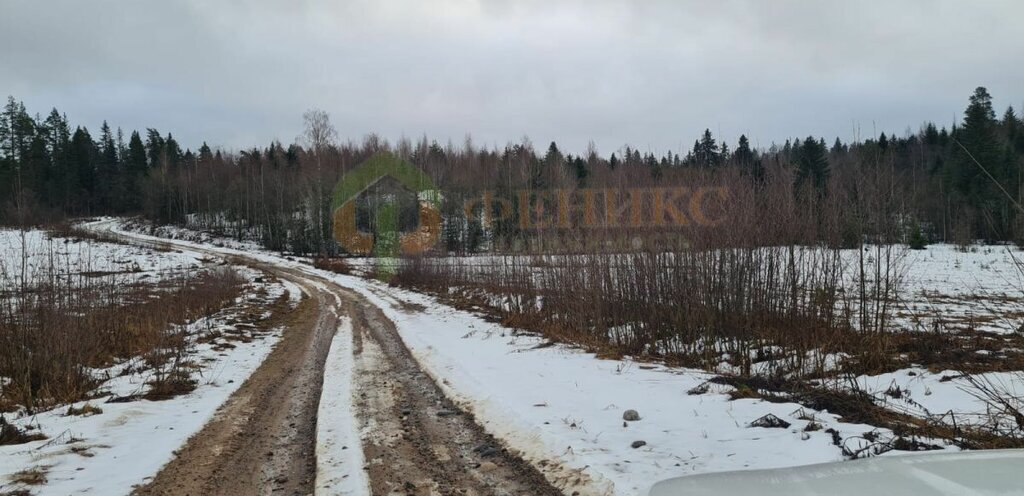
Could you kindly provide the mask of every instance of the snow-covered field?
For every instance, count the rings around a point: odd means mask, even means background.
[[[30,283],[46,276],[51,271],[73,273],[117,274],[121,280],[134,281],[158,276],[162,273],[183,271],[200,267],[202,263],[198,254],[178,251],[161,251],[129,245],[103,242],[90,239],[53,237],[44,231],[36,230],[25,231],[0,229],[0,281],[20,282],[23,278]]]
[[[270,352],[281,334],[278,328],[261,333],[235,317],[237,313],[255,306],[266,306],[287,294],[292,306],[301,298],[300,289],[287,282],[258,282],[259,273],[241,266],[236,269],[249,285],[235,304],[213,315],[188,324],[189,345],[187,360],[198,366],[191,376],[199,382],[192,392],[160,402],[133,398],[146,392],[154,373],[139,357],[93,372],[96,378],[104,378],[93,399],[43,412],[7,414],[6,420],[17,427],[45,434],[47,439],[18,445],[0,446],[0,493],[23,490],[42,495],[94,494],[128,494],[132,487],[155,475],[193,433],[197,432]],[[29,231],[26,238],[31,255],[27,267],[36,274],[47,269],[51,259],[74,272],[101,271],[123,273],[135,280],[158,280],[163,274],[202,267],[206,262],[197,253],[156,251],[151,249],[85,240],[48,239],[42,232]],[[21,233],[0,230],[0,245],[7,265],[13,260],[20,268]],[[25,470],[38,471],[45,476],[45,484],[25,486],[11,480],[12,475]],[[196,339],[218,332],[237,335],[240,339],[201,342]],[[69,408],[81,409],[87,405],[100,409],[85,415],[69,415]],[[117,398],[131,399],[123,402],[109,402]]]
[[[924,250],[912,250],[896,246],[891,253],[894,260],[893,273],[900,277],[901,301],[896,304],[894,325],[914,330],[932,330],[937,325],[946,330],[968,329],[1001,333],[1018,331],[1024,322],[1024,252],[1012,246],[972,245],[965,251],[953,245],[938,244],[929,246]],[[556,266],[586,263],[585,258],[592,255],[475,255],[434,259],[430,261],[456,265],[467,273],[514,273],[517,268],[530,267],[536,277]],[[848,295],[855,295],[860,258],[856,249],[847,249],[840,252],[843,277]],[[865,269],[869,286],[879,254],[870,246],[864,252]],[[365,271],[373,267],[377,260],[370,258],[348,259],[349,265],[358,270]],[[628,263],[628,256],[602,255],[612,257],[611,264]],[[499,298],[495,298],[495,305],[503,305]]]
[[[962,329],[970,327],[976,330],[996,332],[1016,332],[1024,322],[1024,274],[1017,265],[1017,261],[1024,261],[1024,252],[1008,246],[972,246],[966,253],[951,245],[933,245],[924,250],[907,252],[905,263],[907,271],[903,296],[905,303],[899,313],[908,327],[914,327],[911,317],[916,316],[921,322],[923,330],[931,330],[937,319],[946,328]]]
[[[842,460],[842,446],[855,450],[865,444],[864,433],[890,438],[891,432],[871,426],[839,422],[834,415],[789,403],[772,403],[756,399],[728,400],[728,386],[711,385],[706,394],[689,394],[711,376],[705,372],[623,360],[602,359],[566,346],[546,346],[545,340],[494,324],[475,315],[443,305],[430,296],[390,287],[375,281],[316,270],[305,260],[289,259],[243,244],[220,243],[222,253],[245,253],[263,261],[317,275],[359,292],[385,311],[419,361],[453,398],[470,408],[485,427],[537,464],[543,463],[546,475],[584,481],[580,494],[641,495],[656,481],[676,476],[742,469],[764,469]],[[1004,248],[984,247],[965,253],[948,246],[931,246],[928,250],[907,253],[907,312],[933,316],[1011,314],[1016,307],[1017,272],[1012,258]],[[985,406],[948,372],[908,369],[876,377],[861,377],[859,385],[881,397],[897,383],[913,401],[892,401],[894,409],[922,416],[948,411],[977,413]],[[338,441],[321,440],[320,457],[345,459],[353,454],[338,451],[338,444],[352,442],[351,426],[340,419],[350,414],[344,383],[324,388],[322,422],[337,420]],[[791,425],[784,428],[751,427],[751,423],[770,413]],[[638,410],[641,420],[627,422],[622,419],[625,409]],[[342,367],[330,380],[343,381],[348,372]],[[843,439],[839,447],[833,443],[832,428]],[[332,361],[350,352],[332,349]],[[327,469],[325,478],[342,476]],[[979,298],[997,304],[976,305]],[[210,239],[196,239],[208,248]]]

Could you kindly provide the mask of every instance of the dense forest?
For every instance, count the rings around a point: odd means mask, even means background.
[[[32,114],[11,96],[0,114],[0,222],[7,224],[39,224],[73,216],[140,214],[158,223],[187,223],[237,236],[257,238],[270,248],[301,253],[337,253],[339,249],[330,236],[330,197],[333,186],[345,173],[376,152],[389,150],[421,168],[445,193],[443,248],[454,251],[476,251],[517,235],[515,225],[497,226],[485,235],[480,226],[457,220],[465,200],[488,188],[514,199],[518,190],[621,188],[684,184],[725,184],[736,201],[759,196],[792,197],[791,211],[809,226],[795,241],[825,241],[847,244],[870,238],[917,243],[936,241],[965,243],[975,240],[1024,243],[1024,216],[1019,205],[1024,194],[1024,122],[1011,107],[998,116],[986,88],[976,88],[960,121],[947,127],[925,122],[916,133],[888,134],[848,143],[837,138],[830,144],[820,137],[794,138],[765,149],[754,149],[745,135],[734,146],[718,140],[706,130],[688,152],[646,153],[626,146],[604,157],[592,146],[582,154],[564,153],[554,142],[538,151],[527,139],[495,150],[475,146],[470,138],[458,145],[422,139],[390,143],[372,134],[358,143],[340,143],[325,112],[308,111],[304,139],[286,146],[278,142],[239,152],[212,149],[204,143],[195,152],[155,129],[125,133],[104,123],[96,134],[74,125],[56,108],[46,115]]]

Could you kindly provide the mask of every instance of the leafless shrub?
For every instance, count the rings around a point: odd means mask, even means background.
[[[156,365],[180,359],[187,343],[179,326],[216,311],[237,298],[242,281],[234,271],[226,268],[182,274],[167,274],[160,283],[140,284],[117,274],[88,274],[76,273],[64,265],[35,275],[36,280],[19,283],[5,280],[3,286],[18,289],[0,299],[0,377],[6,378],[0,385],[0,399],[33,410],[42,409],[83,399],[98,383],[91,369],[110,365],[118,360],[144,355]],[[153,380],[160,384],[164,377],[159,375]]]
[[[343,259],[339,258],[332,258],[324,256],[319,256],[315,258],[313,263],[315,268],[325,270],[339,274],[347,275],[352,273],[352,270],[348,263]]]
[[[875,370],[887,367],[891,314],[902,279],[900,249],[884,244],[866,244],[862,235],[853,260],[829,240],[838,239],[837,204],[842,198],[799,201],[792,188],[792,177],[782,169],[760,184],[740,174],[715,176],[714,180],[732,193],[723,208],[729,220],[714,227],[692,225],[672,230],[658,229],[541,231],[524,240],[527,252],[457,257],[422,256],[404,259],[394,282],[441,294],[459,306],[487,309],[505,324],[537,331],[552,339],[578,344],[603,354],[643,356],[747,376],[807,376],[824,374],[839,366],[840,353],[856,357],[858,368]]]
[[[986,406],[986,414],[984,420],[973,427],[977,430],[988,432],[1001,438],[1024,441],[1024,397],[1017,390],[1024,382],[1024,373],[1015,373],[1006,378],[998,378],[988,375],[966,375],[961,379],[967,384],[962,389],[976,398]]]

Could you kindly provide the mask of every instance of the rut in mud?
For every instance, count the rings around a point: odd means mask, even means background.
[[[392,323],[372,304],[346,293],[347,312],[353,320],[356,408],[359,413],[365,455],[372,494],[454,495],[561,495],[535,468],[508,451],[476,423],[471,413],[462,410],[446,397],[435,382],[424,372],[401,340]]]
[[[324,367],[330,345],[344,313],[352,319],[354,350],[354,401],[361,433],[367,476],[372,494],[450,495],[562,495],[531,465],[507,450],[474,421],[472,414],[457,407],[424,372],[403,343],[392,322],[362,296],[304,272],[233,257],[232,263],[245,263],[299,285],[307,295],[296,309],[281,318],[286,330],[274,351],[207,424],[150,483],[135,490],[138,495],[215,495],[314,494],[316,471],[316,424]]]
[[[150,484],[135,490],[139,495],[221,495],[312,494],[316,475],[315,445],[316,423],[324,366],[331,340],[338,325],[338,315],[328,306],[333,297],[295,279],[309,295],[280,322],[286,329],[279,343],[264,362],[221,408],[215,417],[178,452],[176,458],[162,469]]]

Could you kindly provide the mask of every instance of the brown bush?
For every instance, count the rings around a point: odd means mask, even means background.
[[[403,259],[394,283],[430,291],[468,307],[485,307],[506,325],[534,330],[553,340],[577,344],[606,355],[644,356],[713,369],[727,362],[741,375],[821,375],[830,367],[829,354],[845,352],[860,356],[860,362],[873,370],[886,368],[891,347],[886,337],[892,326],[890,317],[901,279],[899,249],[886,245],[871,245],[850,263],[840,251],[838,214],[842,197],[803,198],[794,193],[791,177],[783,172],[761,184],[739,175],[716,177],[731,194],[724,208],[729,220],[714,227],[693,225],[672,229],[600,229],[534,233],[521,245],[540,248],[517,254],[502,253],[462,257],[423,256]],[[573,245],[563,241],[581,240]]]
[[[187,342],[179,326],[221,309],[239,296],[242,280],[230,269],[163,275],[158,283],[144,284],[133,282],[118,274],[91,275],[75,274],[64,269],[52,271],[27,285],[7,285],[18,289],[0,301],[0,376],[9,380],[0,390],[0,398],[10,403],[22,405],[32,410],[73,402],[84,398],[98,384],[91,368],[108,366],[120,359],[146,355],[150,365],[158,365],[182,354]]]
[[[337,274],[348,275],[352,273],[351,267],[349,265],[344,259],[321,256],[314,259],[313,264],[315,268],[329,271]]]

